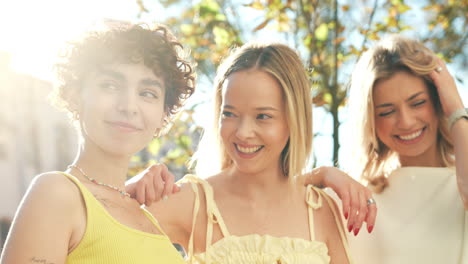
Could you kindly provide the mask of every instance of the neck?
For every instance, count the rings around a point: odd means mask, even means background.
[[[281,168],[265,170],[257,173],[246,173],[239,170],[234,166],[233,166],[227,170],[227,177],[229,177],[228,181],[232,191],[240,196],[250,200],[258,200],[262,198],[268,198],[268,197],[284,199],[285,195],[292,193],[292,184],[290,184],[289,180],[282,172]],[[239,188],[240,185],[243,188]]]
[[[124,189],[128,170],[128,164],[130,160],[130,156],[123,156],[111,155],[105,152],[101,149],[95,147],[95,145],[87,144],[80,144],[80,147],[76,157],[72,164],[76,165],[78,167],[89,177],[96,179],[96,180],[119,188]],[[82,173],[75,169],[73,171],[74,175],[81,175]]]
[[[412,157],[406,156],[398,156],[399,160],[402,167],[414,166],[421,167],[444,167],[441,156],[436,150],[434,144],[434,147],[430,149],[421,155],[416,156]]]

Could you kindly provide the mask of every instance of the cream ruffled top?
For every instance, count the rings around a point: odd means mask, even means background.
[[[322,207],[323,197],[328,203],[332,203],[331,198],[321,190],[311,186],[307,186],[307,197],[306,201],[309,206],[308,210],[309,218],[310,241],[305,239],[253,234],[242,236],[230,235],[218,208],[214,200],[213,190],[209,183],[193,175],[187,175],[184,179],[185,182],[190,182],[195,193],[195,200],[192,227],[192,231],[195,225],[200,203],[200,197],[197,185],[201,186],[205,194],[208,220],[206,239],[206,250],[204,253],[194,254],[193,247],[193,231],[190,238],[188,252],[188,263],[201,264],[282,264],[325,264],[330,263],[327,245],[323,242],[315,240],[315,235],[313,227],[313,210]],[[341,223],[333,205],[331,206],[340,234],[343,245],[350,260],[346,237]],[[223,236],[221,240],[211,244],[213,236],[213,224],[218,224]],[[313,201],[315,191],[317,199]]]

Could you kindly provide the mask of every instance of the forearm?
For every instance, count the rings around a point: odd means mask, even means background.
[[[453,139],[455,154],[455,161],[457,180],[459,191],[462,198],[465,206],[465,210],[468,210],[468,121],[464,119],[459,119],[453,126],[451,130],[451,134]]]

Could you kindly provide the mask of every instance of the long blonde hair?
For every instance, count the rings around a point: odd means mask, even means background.
[[[354,138],[351,143],[349,159],[349,172],[354,176],[359,176],[377,192],[381,192],[387,185],[386,177],[391,171],[400,166],[397,154],[381,142],[376,135],[375,126],[374,104],[372,95],[374,86],[379,80],[384,80],[392,77],[395,73],[404,71],[423,79],[429,90],[439,122],[437,140],[437,148],[444,166],[452,166],[454,162],[453,155],[454,151],[452,142],[448,132],[447,123],[441,107],[436,88],[429,75],[437,66],[436,56],[433,52],[418,41],[394,35],[378,43],[372,48],[364,53],[356,65],[352,75],[349,102],[350,114],[352,121],[352,127],[355,131]]]
[[[232,165],[232,161],[225,149],[219,135],[219,123],[222,100],[222,87],[225,80],[232,74],[236,72],[251,70],[259,70],[267,73],[277,80],[283,90],[286,113],[290,136],[288,142],[282,152],[281,157],[284,176],[296,176],[301,174],[309,160],[312,148],[312,101],[309,81],[302,63],[296,52],[284,44],[271,44],[249,43],[233,51],[231,55],[219,66],[215,82],[214,115],[212,134],[205,134],[200,144],[201,148],[209,145],[207,141],[216,140],[217,152],[202,152],[197,157],[197,172],[198,174],[209,161],[213,167],[213,156],[219,155],[219,169],[224,170]]]

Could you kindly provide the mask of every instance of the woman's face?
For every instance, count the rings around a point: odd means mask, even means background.
[[[142,64],[113,64],[103,67],[99,71],[89,75],[85,80],[81,91],[79,104],[79,116],[82,133],[86,144],[90,143],[107,152],[117,155],[129,156],[139,151],[149,143],[158,129],[163,125],[164,109],[165,87],[162,79],[154,75],[152,70]]]
[[[401,71],[394,74],[391,78],[378,81],[374,86],[373,95],[375,118],[375,122],[377,137],[389,148],[397,153],[403,166],[437,166],[438,159],[437,152],[437,141],[438,121],[433,102],[428,89],[422,78],[413,75],[405,71]]]
[[[286,107],[284,102],[282,89],[277,81],[270,74],[256,70],[234,72],[225,81],[223,85],[220,124],[219,128],[222,141],[229,156],[237,168],[245,173],[254,173],[263,171],[269,168],[280,169],[281,153],[289,139],[289,131],[286,114]]]

